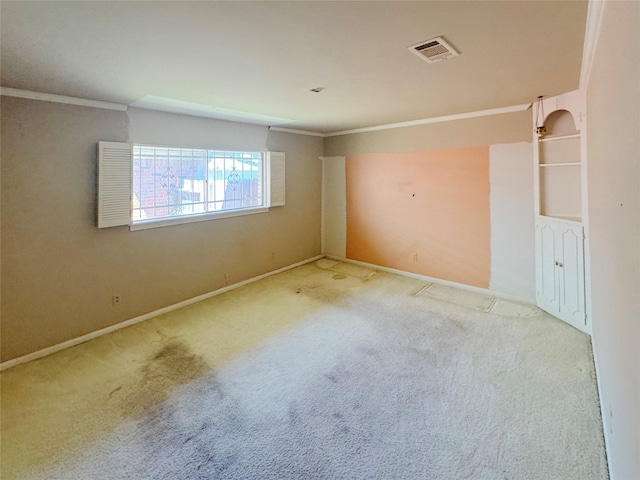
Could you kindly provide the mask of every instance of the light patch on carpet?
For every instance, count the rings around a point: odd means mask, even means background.
[[[489,311],[496,301],[494,297],[483,295],[449,286],[434,284],[429,284],[416,293],[417,296],[426,296],[482,311]]]
[[[417,292],[415,296],[425,296],[485,312],[507,317],[528,317],[542,314],[541,310],[534,306],[501,299],[453,287],[436,284],[428,284]]]
[[[321,259],[316,262],[316,265],[320,268],[328,270],[331,269],[340,263],[340,262],[328,259]]]
[[[502,316],[513,317],[527,317],[540,315],[543,312],[535,306],[523,304],[500,299],[497,299],[490,311],[491,313]]]
[[[374,277],[377,273],[377,271],[370,268],[354,264],[324,259],[316,261],[316,264],[319,268],[332,271],[340,274],[358,278],[364,281],[366,281]],[[333,279],[342,279],[345,277],[339,277],[335,274]]]

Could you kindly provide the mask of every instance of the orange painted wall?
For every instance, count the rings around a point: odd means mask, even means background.
[[[490,248],[490,202],[489,147],[432,150],[400,154],[363,154],[346,157],[347,258],[469,285],[485,288],[489,288],[491,255]]]

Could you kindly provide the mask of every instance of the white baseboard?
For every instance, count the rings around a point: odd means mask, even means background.
[[[468,285],[445,280],[405,271],[363,262],[331,255],[327,255],[326,258],[334,260],[358,265],[399,275],[420,280],[425,282],[439,284],[453,287],[469,291],[502,299],[530,305],[536,305],[533,301],[515,296],[483,288]]]
[[[595,345],[595,340],[593,336],[591,336],[592,350],[595,370],[596,382],[598,392],[599,406],[601,415],[603,432],[605,448],[605,452],[609,476],[609,480],[614,480],[615,478],[611,468],[611,457],[609,449],[610,442],[608,428],[608,417],[604,409],[602,389],[600,381],[600,376]]]
[[[0,363],[0,371],[41,358],[62,350],[88,341],[93,339],[152,318],[184,307],[230,291],[265,278],[297,267],[324,258],[324,255],[319,255],[308,259],[252,278],[244,281],[215,290],[151,312],[139,316],[67,341],[33,352],[23,356]]]

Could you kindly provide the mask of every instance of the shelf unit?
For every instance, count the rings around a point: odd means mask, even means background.
[[[538,187],[539,197],[538,206],[540,215],[556,218],[564,218],[581,219],[582,214],[581,195],[581,154],[580,133],[576,128],[573,117],[569,111],[561,109],[552,111],[547,118],[547,134],[538,137]]]
[[[543,135],[534,132],[536,240],[536,296],[538,305],[546,311],[583,331],[590,333],[590,326],[586,314],[585,266],[584,244],[585,234],[584,222],[586,215],[586,180],[585,157],[586,141],[584,133],[586,127],[585,100],[583,92],[577,91],[555,97],[545,98],[542,103],[543,112],[538,112],[539,103],[534,110],[532,118],[543,118],[546,131]]]

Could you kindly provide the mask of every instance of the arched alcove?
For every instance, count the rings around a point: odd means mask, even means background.
[[[579,130],[576,128],[573,116],[568,110],[556,110],[547,117],[545,122],[546,134],[544,134],[550,136],[565,135],[569,135],[579,133]]]

